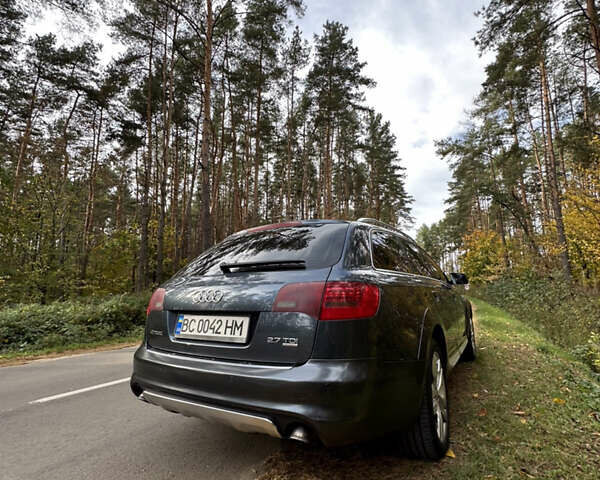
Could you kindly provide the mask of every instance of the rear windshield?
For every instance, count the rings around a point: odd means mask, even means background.
[[[185,276],[216,275],[221,273],[220,264],[233,264],[247,262],[275,262],[304,261],[307,269],[328,267],[334,265],[340,259],[345,239],[348,224],[342,223],[312,223],[288,227],[246,233],[230,236],[222,242],[203,253],[181,272],[176,276]]]

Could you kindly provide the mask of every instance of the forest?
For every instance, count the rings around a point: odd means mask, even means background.
[[[449,271],[458,264],[469,276],[474,286],[472,294],[492,302],[534,325],[554,341],[568,347],[586,349],[600,371],[600,38],[598,6],[594,0],[493,0],[476,13],[483,23],[473,40],[481,53],[490,59],[482,88],[468,109],[461,135],[437,140],[437,154],[449,164],[452,173],[445,217],[435,224],[420,226],[417,239]]]
[[[2,470],[23,478],[150,478],[362,479],[373,478],[599,479],[600,459],[600,0],[471,0],[480,6],[467,26],[464,0],[15,0],[0,0],[0,396]],[[163,305],[151,292],[196,257],[234,232],[270,223],[323,218],[354,220],[370,216],[405,231],[417,231],[416,240],[446,272],[465,272],[469,284],[396,272],[366,282],[393,283],[398,296],[417,291],[410,312],[391,301],[382,309],[377,293],[376,317],[336,321],[347,336],[315,352],[309,342],[304,360],[281,364],[266,356],[270,347],[298,346],[266,338],[264,359],[217,358],[212,340],[170,354],[145,340],[174,335],[177,312],[164,302],[163,328],[153,331],[148,312]],[[410,380],[415,398],[415,378],[423,377],[423,386],[444,385],[452,355],[443,335],[465,336],[478,358],[456,364],[445,390],[436,390],[435,403],[450,405],[451,441],[440,462],[414,461],[423,430],[333,449],[313,441],[312,420],[302,425],[302,414],[274,414],[269,395],[241,398],[222,410],[208,388],[195,404],[193,388],[185,388],[185,404],[239,416],[267,422],[282,435],[299,425],[311,444],[253,437],[205,423],[151,412],[155,407],[135,405],[130,389],[134,349],[182,385],[196,372],[215,386],[210,370],[236,392],[235,371],[266,386],[271,380],[299,392],[297,408],[312,400],[296,386],[319,383],[318,363],[327,364],[323,393],[331,400],[350,377],[349,422],[340,428],[367,428],[367,409],[378,409],[375,424],[399,409],[395,401],[376,402],[375,390],[393,398],[399,380]],[[413,67],[419,78],[418,96],[408,82],[389,103],[393,123],[372,105],[390,75],[394,81]],[[421,140],[398,128],[405,119],[421,127],[413,102],[427,111],[423,138],[431,158],[400,158],[399,147]],[[464,297],[465,328],[446,328],[454,313],[437,299],[445,288]],[[258,342],[283,318],[308,325],[306,318],[261,315],[244,312]],[[418,424],[433,429],[449,418],[440,410],[428,420],[423,415],[434,402],[433,390],[425,389]],[[424,201],[438,196],[439,171],[449,178],[445,203],[431,216],[422,215]],[[419,338],[415,356],[395,351],[391,362],[380,353],[394,342]],[[360,55],[374,37],[380,59]],[[371,79],[368,70],[382,60],[389,70]],[[161,359],[169,357],[187,370],[185,376]],[[225,313],[223,304],[191,311]],[[361,381],[366,373],[379,372],[376,381]],[[364,351],[370,354],[350,359],[345,352]],[[412,175],[428,181],[417,191]],[[317,19],[306,32],[312,5]],[[336,330],[320,323],[319,335]],[[473,36],[472,56],[463,39]],[[250,343],[225,344],[246,351]],[[295,378],[281,376],[296,367]],[[325,320],[317,309],[313,322]],[[170,395],[161,380],[156,388]]]
[[[300,0],[133,0],[122,4],[112,0],[0,0],[0,249],[0,302],[19,318],[19,305],[96,299],[132,293],[131,305],[143,305],[142,297],[201,252],[234,232],[261,224],[303,218],[375,218],[403,228],[414,223],[404,170],[390,122],[367,104],[365,93],[375,85],[345,24],[325,19],[321,31],[308,40],[297,24],[308,7]],[[451,173],[445,215],[439,222],[419,227],[417,241],[448,271],[463,270],[471,280],[471,294],[495,304],[528,321],[561,346],[589,351],[600,369],[600,21],[595,0],[491,0],[476,13],[481,26],[473,41],[486,61],[485,79],[456,134],[436,141],[438,161],[447,163]],[[70,42],[54,34],[36,35],[35,26],[49,10],[59,15]],[[88,35],[103,24],[123,49],[103,61],[102,42]],[[106,317],[112,319],[122,304],[108,301]],[[9,336],[18,344],[20,331],[17,327]],[[81,322],[86,322],[88,307],[81,307]]]
[[[0,286],[0,303],[47,302],[85,296],[143,292],[165,280],[203,250],[236,231],[256,225],[300,218],[343,218],[374,217],[393,224],[409,223],[411,200],[404,187],[404,173],[389,122],[365,103],[365,91],[376,83],[367,76],[347,27],[335,21],[325,21],[321,32],[309,42],[294,22],[305,13],[302,0],[189,1],[171,0],[136,0],[123,4],[107,0],[81,3],[68,0],[0,0],[0,211]],[[55,34],[39,35],[25,31],[49,10],[61,13],[65,26],[82,43],[61,41]],[[102,23],[109,26],[115,39],[125,48],[106,65],[100,59],[102,45],[79,34]]]
[[[491,54],[494,60],[486,66],[486,79],[468,114],[461,136],[437,140],[438,155],[447,161],[452,171],[446,217],[438,223],[420,228],[419,237],[442,262],[453,262],[457,249],[463,252],[462,263],[475,279],[487,279],[513,269],[560,271],[564,278],[598,290],[600,276],[600,148],[599,127],[600,99],[598,95],[600,68],[600,34],[597,7],[593,0],[584,5],[578,0],[557,1],[539,0],[493,0],[476,14],[484,21],[474,40],[481,54]]]

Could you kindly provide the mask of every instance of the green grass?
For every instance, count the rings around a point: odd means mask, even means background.
[[[51,347],[41,348],[30,348],[19,351],[11,351],[0,354],[0,366],[32,360],[49,356],[79,352],[87,350],[96,350],[105,347],[118,347],[118,346],[141,342],[143,335],[143,328],[139,328],[138,330],[128,335],[117,336],[98,341],[79,343],[75,342]]]
[[[314,446],[292,445],[268,458],[259,477],[264,480],[305,479],[438,479],[506,479],[510,478],[571,479],[598,479],[600,470],[600,377],[566,351],[558,347],[531,328],[499,309],[475,299],[479,356],[474,363],[459,364],[449,378],[451,409],[451,448],[456,458],[448,457],[438,463],[407,460],[390,439],[369,444],[329,450]]]

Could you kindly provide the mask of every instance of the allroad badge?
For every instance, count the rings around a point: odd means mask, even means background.
[[[203,289],[193,293],[192,300],[196,303],[218,303],[222,299],[224,295],[223,291],[216,289]]]

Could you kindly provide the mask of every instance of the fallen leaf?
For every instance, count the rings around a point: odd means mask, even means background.
[[[473,393],[472,397],[476,399],[480,396],[479,395],[478,393]]]
[[[456,458],[456,456],[452,449],[449,448],[446,453],[446,457],[452,458]]]
[[[520,418],[520,421],[522,424],[526,424],[527,422],[525,418]]]
[[[481,417],[486,416],[487,414],[487,410],[484,408],[482,408],[477,415]]]
[[[553,402],[556,404],[563,405],[567,402],[565,400],[557,397],[553,399]]]

